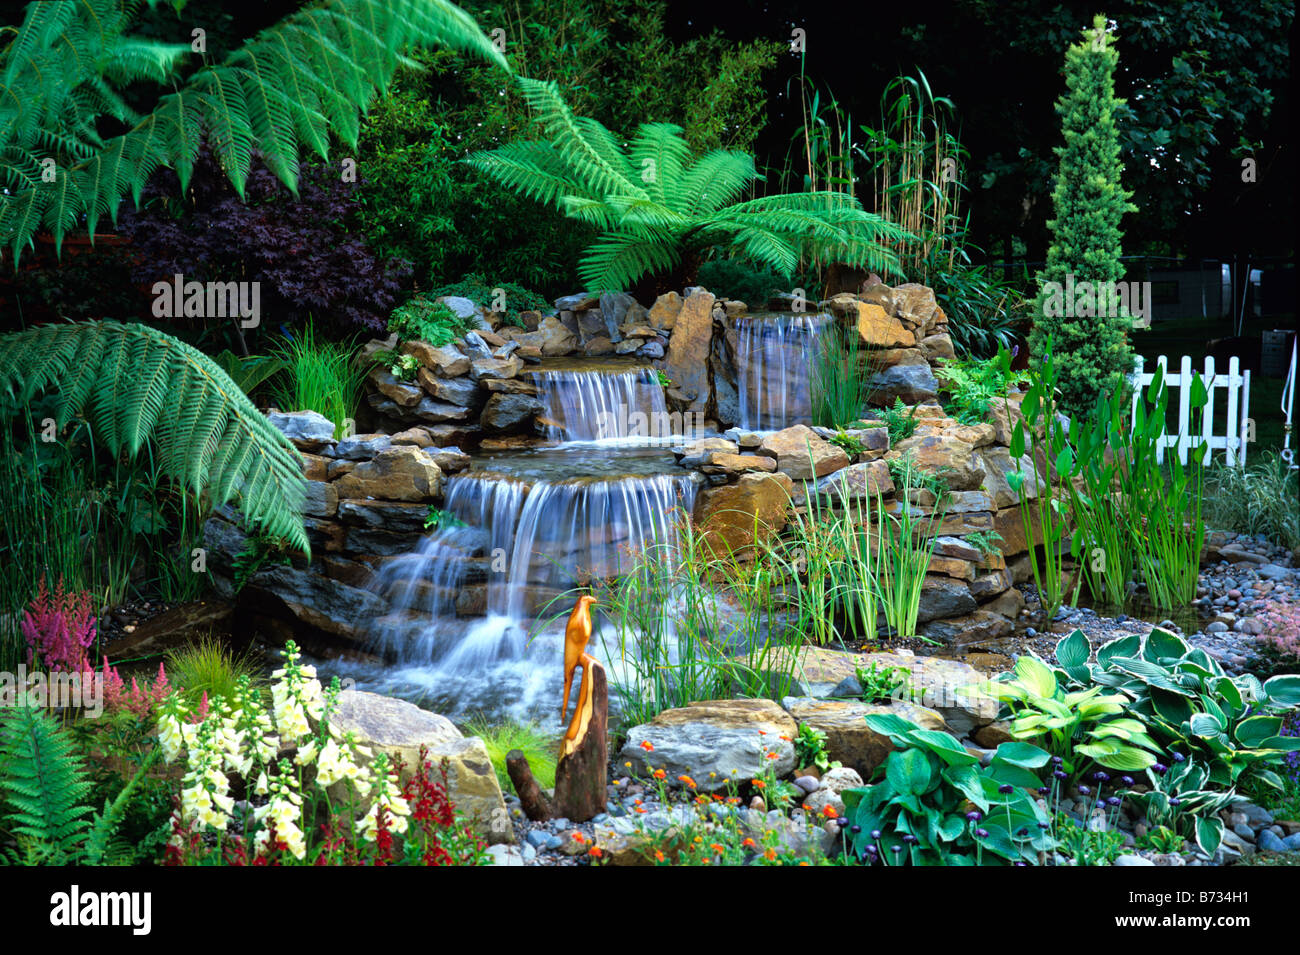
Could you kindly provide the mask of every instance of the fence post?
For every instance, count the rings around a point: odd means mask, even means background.
[[[1165,456],[1166,442],[1167,436],[1164,429],[1164,422],[1162,422],[1161,434],[1156,443],[1156,456],[1157,464],[1163,464]],[[1169,386],[1168,375],[1168,363],[1167,356],[1161,355],[1157,359],[1157,365],[1161,373],[1164,386],[1167,390]]]
[[[1234,356],[1229,359],[1229,382],[1227,408],[1226,437],[1226,452],[1225,461],[1228,466],[1236,466],[1239,452],[1239,433],[1238,429],[1239,407],[1239,388],[1241,381],[1238,358]]]
[[[1197,463],[1203,466],[1207,465],[1214,446],[1213,435],[1213,415],[1215,390],[1218,385],[1215,372],[1215,361],[1213,356],[1207,356],[1205,360],[1203,381],[1206,389],[1206,403],[1202,411],[1202,421],[1201,436],[1206,450]]]
[[[1252,430],[1249,423],[1249,403],[1250,381],[1251,371],[1248,369],[1243,372],[1242,401],[1240,427],[1241,440],[1240,444],[1241,448],[1240,458],[1242,467],[1246,466],[1247,452],[1247,447]]]

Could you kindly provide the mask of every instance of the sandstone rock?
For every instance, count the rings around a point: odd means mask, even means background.
[[[907,438],[894,445],[886,456],[887,460],[900,459],[910,453],[914,467],[922,472],[942,477],[950,489],[956,491],[979,488],[985,476],[983,461],[973,455],[973,447],[969,444],[950,437],[930,435]]]
[[[513,830],[486,746],[479,737],[465,738],[446,717],[423,710],[407,702],[363,691],[347,690],[339,695],[338,708],[330,717],[330,723],[342,732],[352,732],[359,743],[376,755],[381,752],[403,762],[402,781],[408,780],[418,769],[421,746],[426,748],[425,758],[431,763],[435,781],[441,781],[439,769],[443,757],[448,760],[447,788],[449,797],[479,836],[494,844],[514,842]],[[338,797],[346,798],[340,782]]]
[[[609,338],[602,335],[595,337],[586,343],[584,347],[584,353],[589,357],[602,357],[615,353],[615,347]]]
[[[517,356],[512,355],[505,359],[490,358],[480,358],[471,362],[470,375],[476,381],[488,378],[501,378],[505,379],[514,378],[522,368],[523,363]]]
[[[928,364],[922,365],[897,365],[883,370],[872,377],[870,384],[872,391],[871,400],[873,404],[886,407],[892,406],[896,398],[900,398],[906,404],[913,404],[937,395],[939,386]]]
[[[649,312],[648,321],[654,328],[671,331],[682,308],[683,300],[677,292],[672,291],[659,296],[654,303]]]
[[[418,419],[434,423],[464,421],[468,416],[471,410],[461,405],[438,401],[425,396],[410,412]]]
[[[892,713],[912,721],[925,729],[947,732],[947,726],[938,712],[902,701],[881,705],[849,701],[788,697],[783,702],[786,710],[799,724],[807,725],[826,733],[826,747],[830,758],[855,771],[864,779],[868,779],[895,748],[888,737],[873,731],[865,722],[865,716],[880,713]]]
[[[624,323],[630,310],[637,307],[636,300],[626,293],[605,292],[600,298],[600,311],[608,336],[612,342],[619,343],[622,338],[620,328]]]
[[[998,746],[1005,742],[1011,742],[1015,740],[1011,734],[1009,725],[1001,721],[994,721],[975,730],[971,735],[975,742],[983,748],[996,750]]]
[[[347,525],[406,534],[421,534],[429,511],[426,505],[385,501],[346,499],[338,505],[338,516],[340,521]]]
[[[941,359],[948,360],[955,360],[955,352],[951,336],[945,333],[928,336],[918,342],[918,347],[927,360],[932,364]]]
[[[296,411],[294,412],[272,412],[267,415],[268,422],[286,436],[297,448],[315,450],[334,441],[335,424],[328,419],[315,411]]]
[[[875,348],[909,348],[915,345],[916,339],[912,332],[908,331],[898,319],[888,314],[881,306],[867,302],[856,301],[856,326],[862,341],[865,345]]]
[[[401,351],[416,357],[424,368],[443,378],[455,378],[466,374],[470,368],[470,359],[453,345],[434,346],[422,341],[408,341],[403,344]]]
[[[413,445],[423,448],[429,448],[432,443],[432,438],[424,428],[415,427],[393,434],[391,440],[393,445]]]
[[[304,477],[309,481],[323,481],[328,479],[328,469],[332,459],[319,455],[303,452],[302,457],[304,461]]]
[[[839,501],[854,500],[864,500],[868,502],[874,502],[876,495],[888,495],[896,490],[887,465],[884,461],[873,462],[850,465],[820,480],[817,485],[817,491],[821,494],[826,494]]]
[[[338,502],[338,493],[333,485],[320,481],[308,481],[306,488],[306,493],[303,504],[303,514],[311,516],[324,518],[333,516],[337,510]]]
[[[843,449],[826,441],[805,425],[796,425],[768,435],[760,446],[760,453],[775,459],[779,470],[797,480],[808,480],[826,475],[849,466],[849,458]]]
[[[486,404],[480,418],[480,423],[484,428],[500,431],[521,428],[544,409],[538,399],[527,395],[502,393],[492,395]]]
[[[400,408],[409,409],[418,404],[425,396],[421,388],[415,385],[400,381],[393,376],[386,367],[377,366],[368,373],[368,380],[378,392],[389,399]]]
[[[742,783],[771,769],[780,777],[795,769],[793,740],[797,731],[796,722],[771,700],[728,700],[699,702],[661,712],[651,722],[629,728],[620,760],[633,762],[645,774],[662,767],[671,781],[679,775],[691,776],[701,791],[709,792],[723,789],[729,781]],[[654,748],[648,752],[640,745],[649,742]],[[776,760],[769,759],[769,753],[776,753]]]
[[[696,497],[693,519],[709,545],[720,554],[748,551],[756,542],[765,542],[784,528],[787,522],[792,482],[788,476],[779,472],[771,474],[748,473],[740,475],[736,484],[702,489]]]
[[[454,473],[467,469],[470,464],[470,456],[458,447],[448,447],[434,448],[430,447],[427,452],[433,459],[443,473]]]
[[[334,449],[333,453],[336,458],[360,461],[369,459],[392,446],[393,442],[389,435],[380,433],[368,433],[347,436],[339,440]]]
[[[713,327],[712,308],[715,296],[707,292],[696,292],[684,301],[674,324],[662,368],[673,383],[665,392],[679,410],[702,413],[708,410],[711,396],[711,386],[708,365]]]
[[[422,449],[411,446],[398,446],[382,452],[370,461],[362,463],[334,483],[340,498],[370,498],[399,501],[423,501],[438,495],[441,484],[441,471],[431,455]]]
[[[777,465],[775,460],[766,456],[733,454],[719,451],[711,451],[704,455],[700,469],[705,473],[735,474],[749,472],[776,472]]]
[[[894,314],[905,324],[915,326],[922,335],[936,323],[938,308],[933,290],[926,286],[915,283],[906,283],[894,287],[896,306]]]
[[[423,368],[417,373],[417,380],[425,392],[432,397],[452,404],[466,407],[472,405],[477,399],[479,387],[477,382],[466,377],[450,378],[440,377]],[[489,381],[496,379],[483,379]]]

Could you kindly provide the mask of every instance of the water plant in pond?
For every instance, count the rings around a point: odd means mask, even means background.
[[[918,637],[917,622],[925,579],[936,545],[936,530],[943,520],[943,501],[938,499],[928,517],[907,499],[907,490],[916,486],[914,468],[910,457],[904,456],[896,483],[903,491],[896,502],[897,516],[890,514],[886,509],[882,495],[876,495],[876,526],[879,537],[879,553],[875,576],[885,619],[895,636],[901,639]]]

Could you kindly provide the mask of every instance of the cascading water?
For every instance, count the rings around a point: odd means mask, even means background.
[[[756,431],[777,430],[811,420],[811,400],[810,381],[817,353],[819,335],[831,320],[828,314],[776,313],[761,313],[743,317],[736,322],[738,380],[739,428]]]
[[[643,368],[630,371],[556,370],[535,375],[539,397],[545,409],[543,415],[547,438],[554,441],[606,441],[631,438],[659,437],[672,438],[665,428],[648,429],[669,420],[662,388],[652,369]]]
[[[580,479],[530,483],[489,471],[449,478],[445,510],[456,516],[457,526],[445,526],[427,537],[418,552],[387,563],[377,577],[376,587],[390,602],[391,612],[375,624],[377,648],[399,665],[384,674],[385,682],[419,686],[442,713],[508,709],[517,715],[535,714],[554,703],[561,670],[560,636],[554,632],[529,636],[531,618],[567,612],[567,599],[546,607],[552,598],[573,586],[619,573],[634,553],[656,543],[676,543],[675,515],[691,511],[696,483],[686,473],[623,477],[615,480]]]

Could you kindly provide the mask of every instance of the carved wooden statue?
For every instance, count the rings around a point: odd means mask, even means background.
[[[607,771],[607,728],[608,692],[604,667],[585,651],[592,632],[590,607],[595,601],[595,597],[583,596],[578,598],[566,627],[564,657],[565,673],[561,717],[566,715],[574,668],[581,665],[582,677],[574,714],[563,739],[556,774],[554,812],[575,821],[585,821],[605,811]]]

